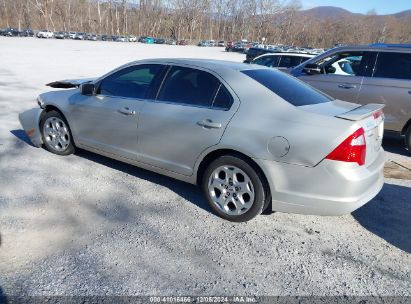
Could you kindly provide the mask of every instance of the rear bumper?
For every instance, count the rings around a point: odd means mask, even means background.
[[[254,159],[263,170],[268,180],[272,195],[272,207],[273,211],[292,213],[320,215],[341,215],[350,213],[357,209],[368,202],[378,194],[384,183],[383,169],[385,160],[382,148],[374,162],[366,167],[335,161],[325,160],[315,167],[309,167],[287,164],[264,160]]]

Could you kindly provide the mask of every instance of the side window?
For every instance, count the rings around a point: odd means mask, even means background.
[[[157,74],[162,70],[162,65],[139,65],[125,68],[105,78],[101,82],[97,93],[103,95],[132,98],[145,98]]]
[[[212,107],[215,108],[227,110],[230,109],[231,106],[233,102],[233,97],[225,87],[225,86],[221,84],[215,97]]]
[[[301,62],[301,57],[297,56],[290,56],[282,55],[281,58],[279,65],[279,67],[287,68],[294,67],[300,64]]]
[[[193,105],[211,107],[215,95],[219,87],[220,83],[218,79],[209,73],[207,72],[191,68],[175,66],[174,65],[169,72],[163,84],[158,96],[157,100]]]
[[[279,56],[273,57],[275,56],[263,56],[265,57],[258,58],[251,63],[256,64],[269,67],[277,67],[278,63]]]
[[[323,73],[326,74],[342,75],[347,76],[365,76],[365,71],[367,64],[367,59],[366,52],[341,52],[343,53],[338,53],[331,56],[323,59],[317,63],[323,68]]]
[[[373,77],[379,77],[399,79],[411,79],[411,53],[402,53],[380,52],[378,55],[377,61]]]

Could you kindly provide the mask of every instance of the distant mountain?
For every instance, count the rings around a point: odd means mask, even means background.
[[[300,14],[311,18],[324,19],[337,19],[353,17],[361,17],[366,16],[365,14],[353,13],[345,9],[339,7],[329,6],[320,6],[309,9],[300,11]],[[386,15],[376,15],[379,17],[383,18],[387,16],[391,16],[400,19],[407,18],[411,18],[411,10],[407,10],[398,13]]]
[[[320,7],[315,7],[310,9],[304,10],[301,11],[302,14],[309,17],[321,19],[339,19],[344,17],[348,17],[358,15],[362,15],[360,14],[353,13],[345,9],[339,7],[327,6],[318,6]]]
[[[397,13],[389,15],[389,16],[393,16],[397,18],[410,18],[411,16],[411,9],[409,10],[408,10]]]

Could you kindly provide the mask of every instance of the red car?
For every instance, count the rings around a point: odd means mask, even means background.
[[[226,51],[231,51],[232,47],[233,49],[234,43],[232,41],[228,41],[230,42],[227,42],[226,47]]]
[[[179,42],[178,40],[178,45],[187,45],[188,44],[186,40],[180,40]]]

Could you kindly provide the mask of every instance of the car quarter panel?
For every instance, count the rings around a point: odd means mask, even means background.
[[[305,166],[314,166],[322,160],[347,137],[356,130],[357,125],[352,122],[330,116],[313,113],[298,108],[285,101],[265,87],[242,73],[236,73],[227,78],[229,83],[240,99],[241,105],[228,126],[219,145],[229,148],[241,147],[243,153],[251,157]],[[271,152],[284,149],[284,156]],[[288,142],[289,148],[283,140],[275,140],[281,136]]]

